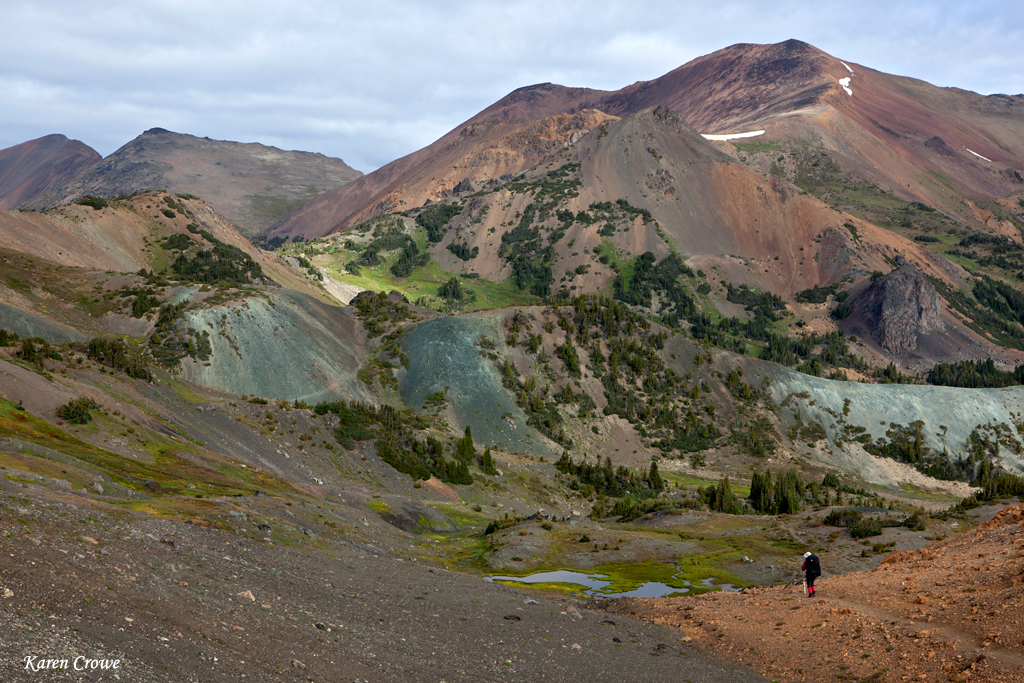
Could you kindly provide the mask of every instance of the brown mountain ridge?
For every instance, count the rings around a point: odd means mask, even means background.
[[[53,134],[20,144],[0,151],[0,209],[11,209],[30,201],[52,189],[59,186],[99,162],[102,158],[100,154],[80,141],[70,139],[63,135]]]
[[[412,173],[436,175],[443,166],[437,157],[469,128],[486,120],[529,121],[591,109],[621,117],[654,106],[664,106],[678,113],[701,134],[738,133],[765,129],[757,141],[775,144],[791,136],[827,151],[844,172],[873,183],[905,199],[923,201],[966,220],[980,221],[975,212],[963,202],[966,197],[989,199],[1024,190],[1020,171],[1024,166],[1024,95],[987,97],[957,89],[935,87],[918,80],[890,75],[839,60],[803,42],[792,40],[772,45],[737,44],[697,59],[657,79],[634,84],[615,92],[542,84],[518,89],[426,148],[387,165],[353,185],[335,190],[294,212],[271,231],[270,236],[319,236],[358,222],[384,208],[377,197],[393,192]]]
[[[200,196],[222,216],[237,226],[243,233],[251,236],[268,227],[288,212],[319,194],[359,178],[362,174],[338,159],[315,153],[282,150],[261,144],[213,140],[152,128],[70,181],[25,204],[24,208],[40,210],[69,203],[87,195],[111,198],[145,190],[159,190]]]

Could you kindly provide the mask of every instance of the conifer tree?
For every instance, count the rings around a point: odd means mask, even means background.
[[[483,455],[479,458],[481,469],[485,474],[492,475],[496,475],[496,469],[493,462],[490,447],[486,445]]]
[[[647,477],[647,484],[652,491],[659,492],[665,488],[664,480],[660,476],[657,463],[652,461]]]
[[[751,506],[756,510],[760,512],[768,513],[772,512],[773,503],[772,498],[772,487],[770,471],[760,472],[755,471],[752,476],[749,500],[751,501]]]
[[[465,429],[464,437],[456,443],[456,457],[459,461],[467,464],[471,462],[475,459],[476,455],[475,447],[472,438],[470,426],[468,424]]]

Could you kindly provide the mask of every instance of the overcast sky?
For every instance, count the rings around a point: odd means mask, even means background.
[[[453,0],[295,1],[81,0],[0,0],[4,28],[0,51],[0,149],[55,132],[81,140],[106,156],[152,126],[217,139],[253,142],[338,156],[364,173],[428,144],[517,87],[544,82],[613,90],[637,81],[655,78],[692,59],[735,43],[773,43],[796,37],[848,62],[986,94],[1024,92],[1024,3],[1020,0],[852,0],[845,2],[794,0],[635,1],[510,0],[475,2]]]

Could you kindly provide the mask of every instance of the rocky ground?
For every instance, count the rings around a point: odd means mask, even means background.
[[[79,493],[43,498],[28,497],[18,482],[6,477],[0,485],[0,650],[0,676],[3,680],[62,681],[451,681],[679,681],[756,681],[762,678],[744,666],[719,662],[663,626],[594,610],[571,598],[545,598],[405,558],[355,541],[330,551],[276,545],[195,524],[139,516]],[[72,668],[76,657],[120,662],[118,669],[84,671],[26,670],[27,659],[36,668],[50,660],[66,660]]]
[[[693,598],[615,601],[616,611],[675,628],[678,640],[697,644],[715,655],[749,667],[777,681],[907,681],[1024,681],[1024,530],[1024,505],[1007,508],[974,529],[914,551],[891,553],[877,569],[821,579],[817,598],[807,600],[800,585],[748,589],[740,593],[717,592]]]

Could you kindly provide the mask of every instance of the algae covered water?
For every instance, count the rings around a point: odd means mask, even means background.
[[[702,592],[706,590],[738,590],[731,584],[715,584],[713,578],[702,579],[696,587],[688,580],[680,580],[681,586],[672,586],[662,582],[654,581],[643,582],[629,591],[611,591],[605,590],[614,583],[607,574],[589,574],[568,570],[558,570],[536,573],[525,576],[494,576],[486,577],[488,581],[497,581],[528,584],[541,584],[556,583],[577,585],[581,587],[580,593],[599,599],[626,597],[640,597],[651,598],[668,597],[687,594],[694,588]]]

